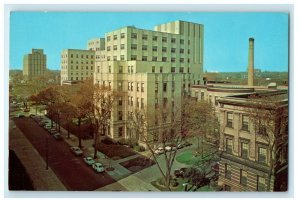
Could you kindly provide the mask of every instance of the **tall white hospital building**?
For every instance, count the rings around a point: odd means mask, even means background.
[[[87,51],[95,51],[95,67],[93,75],[94,82],[101,85],[110,86],[112,89],[125,92],[123,96],[119,98],[112,112],[112,116],[110,120],[110,124],[107,128],[107,134],[115,139],[126,139],[130,137],[135,139],[142,143],[141,138],[134,135],[127,123],[128,118],[133,110],[137,108],[143,109],[147,112],[155,112],[157,106],[161,106],[168,107],[169,113],[164,116],[162,123],[155,122],[148,129],[149,134],[153,134],[153,141],[157,140],[157,132],[153,133],[152,130],[159,128],[162,124],[170,122],[173,113],[180,108],[182,97],[190,94],[190,90],[192,85],[203,83],[203,45],[204,29],[203,25],[189,22],[179,21],[154,26],[154,31],[140,29],[133,26],[128,26],[105,34],[105,38],[100,38],[89,40]],[[69,61],[65,57],[63,61]],[[69,66],[64,63],[64,67]]]

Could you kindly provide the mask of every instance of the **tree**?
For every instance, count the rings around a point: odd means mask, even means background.
[[[208,101],[202,100],[198,101],[190,99],[184,101],[185,114],[183,121],[185,124],[184,129],[185,127],[189,135],[190,136],[197,137],[198,143],[198,153],[201,153],[202,157],[204,153],[204,140],[214,142],[218,142],[219,137],[218,132],[219,124],[218,120],[216,116],[215,109],[212,103]],[[201,141],[201,147],[199,146]]]
[[[249,112],[249,117],[254,126],[256,135],[258,141],[266,143],[268,147],[269,160],[268,165],[269,168],[268,173],[267,186],[267,190],[271,190],[271,182],[276,173],[282,166],[287,164],[288,131],[288,105],[287,100],[283,100],[282,97],[276,96],[261,96],[255,95],[250,97],[251,107],[247,109],[248,114]]]
[[[150,151],[162,177],[164,180],[164,184],[167,189],[171,191],[171,183],[172,177],[171,172],[174,162],[177,151],[177,146],[184,141],[187,135],[182,128],[182,111],[181,106],[177,109],[172,110],[165,105],[161,106],[157,106],[154,113],[141,109],[135,108],[130,114],[129,123],[132,127],[135,133],[136,137],[145,144]],[[161,164],[158,160],[158,155],[155,154],[155,150],[159,144],[163,149],[163,156],[164,160]],[[171,151],[167,151],[166,148],[167,146],[172,147]]]
[[[60,113],[61,111],[62,119],[67,125],[67,129],[68,135],[67,133],[67,138],[70,138],[70,125],[72,122],[72,121],[76,114],[76,110],[74,106],[71,103],[67,102],[62,106],[61,105]]]

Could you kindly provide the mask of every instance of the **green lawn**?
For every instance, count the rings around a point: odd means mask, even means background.
[[[204,158],[203,159],[200,157],[202,157],[201,155],[195,156],[195,153],[191,151],[186,151],[182,153],[177,156],[176,159],[178,162],[188,165],[193,165],[199,162],[200,160],[205,160],[207,157],[208,159],[207,154],[203,154]]]

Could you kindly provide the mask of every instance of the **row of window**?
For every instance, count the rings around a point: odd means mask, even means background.
[[[82,58],[82,59],[84,58],[88,59],[89,58],[93,59],[94,56],[92,55],[88,56],[90,55],[87,55],[83,54],[85,55],[81,54],[82,55],[74,54],[70,54],[70,57],[73,58]],[[62,55],[62,58],[67,58],[68,56],[68,54],[64,54],[66,55]]]
[[[86,73],[87,77],[89,74],[87,71]],[[90,73],[91,76],[93,76],[93,73]],[[72,75],[73,75],[73,72],[69,73]],[[77,75],[79,75],[77,71],[76,74]],[[81,75],[84,75],[84,73],[81,73]]]
[[[249,131],[249,116],[247,115],[242,115],[242,127],[241,129],[245,131]],[[227,112],[227,122],[226,126],[232,128],[233,128],[233,113],[231,112]]]
[[[65,66],[65,68],[64,67],[63,65],[62,68],[63,69],[69,69],[68,68],[68,66]],[[89,67],[87,66],[85,66],[86,71],[87,70],[89,70]],[[77,70],[79,70],[79,67],[77,66],[74,68]],[[84,69],[84,66],[81,66],[81,70],[85,70]],[[71,64],[70,69],[73,70],[73,66]],[[90,66],[90,70],[93,70],[93,66]]]
[[[138,34],[136,33],[131,33],[131,37],[132,39],[136,39],[138,38]],[[148,40],[148,35],[146,34],[142,34],[142,40]],[[152,41],[158,41],[158,36],[152,36]],[[168,37],[162,37],[162,42],[168,42]],[[116,34],[114,35],[113,36],[113,40],[117,40],[118,39],[118,35]],[[125,38],[125,33],[121,33],[120,36],[121,39]],[[176,43],[176,38],[171,38],[171,43]],[[181,39],[179,40],[180,44],[184,44],[184,39]],[[111,36],[107,36],[106,40],[109,41],[111,41]],[[190,44],[190,40],[188,40],[188,44]]]
[[[83,80],[88,77],[71,77],[71,80]]]
[[[266,164],[267,162],[267,150],[266,146],[263,146],[259,145],[258,147],[257,160],[259,163]],[[249,142],[244,140],[240,140],[240,156],[245,159],[249,159]],[[225,147],[226,153],[232,154],[233,148],[233,139],[231,138],[226,138],[225,141]]]
[[[144,92],[144,82],[143,84],[142,82],[140,87],[140,83],[136,83],[136,90],[138,93],[141,89],[141,92]],[[133,91],[133,82],[128,82],[128,91]]]
[[[136,106],[137,108],[141,107],[141,109],[144,109],[144,98],[138,99],[140,98],[136,98]],[[133,106],[133,96],[128,96],[128,106]]]
[[[156,56],[152,56],[152,60],[149,60],[148,56],[142,56],[142,61],[158,61],[158,57]],[[108,56],[107,57],[107,61],[111,61],[111,58],[113,61],[117,61],[118,60],[118,56],[112,56],[114,57]],[[137,60],[137,55],[131,55],[130,59],[133,60]],[[161,60],[163,62],[169,62],[167,57],[162,57]],[[123,61],[125,60],[125,56],[124,55],[120,55],[120,60]],[[184,63],[185,59],[180,57],[179,62]],[[171,62],[176,62],[176,58],[174,57],[172,57],[171,60]],[[190,59],[188,57],[187,62],[190,63]]]
[[[265,191],[266,185],[266,181],[264,177],[262,176],[257,175],[257,191]],[[240,169],[240,184],[246,186],[247,186],[247,178],[248,180],[247,174],[248,174],[246,170]],[[231,165],[230,165],[226,163],[225,166],[225,178],[230,179],[231,179],[232,171]]]
[[[63,64],[67,64],[68,63],[67,60],[63,60],[62,63]],[[70,64],[75,64],[75,62],[72,60],[71,59]],[[94,64],[94,62],[92,61],[90,61],[90,64]],[[89,64],[89,61],[86,61],[86,64]],[[76,64],[80,64],[78,63],[80,62],[76,61]],[[83,60],[82,62],[81,60],[81,64],[84,64]]]

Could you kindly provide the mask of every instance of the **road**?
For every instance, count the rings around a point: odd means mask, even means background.
[[[68,190],[77,191],[91,191],[103,187],[116,181],[106,173],[97,173],[89,166],[84,163],[82,157],[76,157],[70,150],[68,144],[63,141],[58,141],[53,138],[48,132],[41,127],[30,118],[26,117],[22,118],[13,118],[16,124],[39,153],[46,161],[46,139],[48,139],[48,157],[49,167],[54,171],[57,176],[67,188]]]

